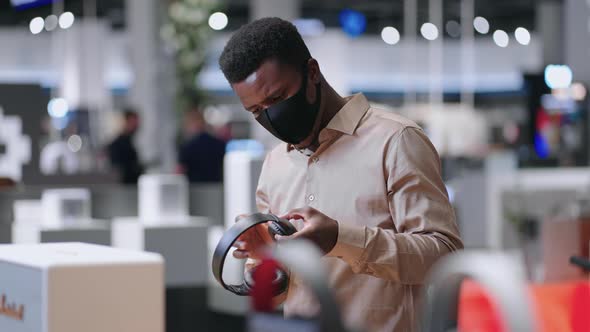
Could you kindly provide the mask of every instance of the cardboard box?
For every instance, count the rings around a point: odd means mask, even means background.
[[[163,261],[160,255],[118,249],[102,246],[79,243],[54,243],[50,244],[18,245],[0,245],[0,331],[25,332],[127,332],[131,331],[156,332],[164,332],[164,272]]]

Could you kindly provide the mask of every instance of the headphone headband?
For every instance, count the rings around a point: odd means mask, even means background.
[[[276,215],[270,214],[255,213],[251,215],[241,218],[231,227],[225,231],[222,237],[217,245],[213,255],[212,266],[212,270],[215,278],[223,287],[231,292],[242,296],[249,295],[250,288],[246,282],[236,285],[229,285],[224,282],[223,277],[223,268],[226,257],[232,246],[240,236],[252,228],[256,226],[270,221],[278,225],[278,230],[281,235],[290,235],[296,231],[295,227],[286,220],[280,219]],[[280,295],[286,288],[288,282],[284,274],[278,278],[280,283]]]

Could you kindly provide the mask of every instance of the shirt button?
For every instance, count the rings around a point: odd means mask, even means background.
[[[315,196],[312,194],[313,195],[309,195],[308,198],[309,201],[314,201],[315,200]]]

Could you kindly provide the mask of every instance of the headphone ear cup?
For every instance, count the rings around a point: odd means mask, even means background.
[[[271,221],[268,225],[268,230],[271,236],[274,238],[275,235],[288,235],[286,231],[282,225],[274,221]]]

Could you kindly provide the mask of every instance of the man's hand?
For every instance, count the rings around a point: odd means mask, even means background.
[[[260,259],[260,252],[266,245],[271,244],[273,240],[267,228],[267,223],[257,225],[242,234],[233,245],[236,249],[233,253],[233,256],[238,259],[245,259],[247,258]],[[247,215],[241,215],[236,218],[237,221]]]
[[[297,232],[289,236],[284,236],[276,235],[275,238],[278,241],[293,239],[303,238],[311,241],[319,247],[323,254],[326,254],[332,250],[336,243],[338,238],[338,222],[335,220],[330,218],[319,211],[310,207],[306,207],[304,208],[292,210],[281,218],[289,220],[295,219],[299,219],[303,220],[304,226]]]

